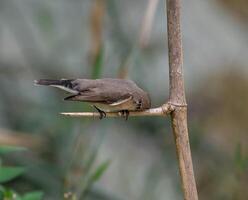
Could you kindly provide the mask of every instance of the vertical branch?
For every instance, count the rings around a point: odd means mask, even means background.
[[[182,73],[183,62],[182,41],[181,37],[180,20],[180,0],[167,0],[167,23],[168,39],[169,61],[169,66],[170,94],[170,98],[169,98],[172,103],[180,105],[185,105],[186,103],[184,88],[183,71]]]
[[[198,198],[195,180],[191,155],[188,133],[187,122],[187,106],[186,102],[184,85],[183,74],[182,67],[183,69],[183,61],[182,44],[180,24],[180,0],[167,0],[167,18],[168,38],[169,60],[169,68],[170,90],[170,96],[169,100],[170,104],[175,105],[175,110],[171,113],[172,125],[173,132],[176,145],[177,153],[178,160],[183,192],[185,200],[197,200]]]

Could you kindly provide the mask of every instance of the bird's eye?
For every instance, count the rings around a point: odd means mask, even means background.
[[[74,81],[71,82],[72,87],[76,89],[76,86],[77,88],[79,84],[77,83],[79,82]]]
[[[137,109],[140,109],[142,106],[142,100],[140,98],[140,101],[139,99],[137,103],[136,101],[137,105],[137,107],[136,105]]]

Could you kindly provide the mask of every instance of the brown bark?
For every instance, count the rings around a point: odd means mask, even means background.
[[[183,61],[182,44],[180,24],[180,0],[167,0],[167,20],[168,38],[169,60],[169,67],[170,89],[170,94],[169,103],[174,106],[175,110],[171,112],[172,127],[177,150],[177,154],[182,185],[185,200],[197,200],[198,198],[194,174],[189,141],[187,123],[187,106],[186,102],[184,85],[183,74],[182,67],[183,69]]]

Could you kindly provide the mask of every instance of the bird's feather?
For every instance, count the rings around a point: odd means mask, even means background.
[[[121,100],[111,104],[101,103],[93,103],[91,104],[106,112],[114,112],[122,110],[136,110],[136,104],[133,100],[132,96],[130,96],[130,97],[123,100]]]

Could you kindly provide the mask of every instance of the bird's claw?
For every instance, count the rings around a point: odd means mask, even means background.
[[[99,119],[106,118],[106,113],[103,111],[99,111],[100,116]]]
[[[106,117],[106,113],[95,106],[94,107],[99,113],[100,114],[99,118],[101,121],[101,119]]]
[[[125,117],[126,122],[127,121],[129,116],[129,111],[127,110],[123,110],[121,111],[120,112],[122,117]]]

